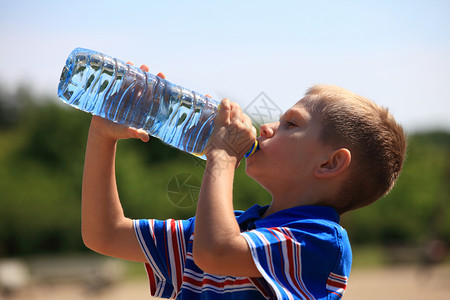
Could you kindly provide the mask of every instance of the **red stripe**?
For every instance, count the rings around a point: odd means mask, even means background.
[[[288,261],[297,263],[298,262],[298,258],[294,259],[293,252],[293,247],[295,246],[291,238],[285,235],[286,240],[286,244],[288,255]],[[309,300],[309,295],[307,295],[304,291],[304,287],[299,285],[299,283],[296,278],[294,271],[294,268],[289,268],[291,278],[294,283],[295,287],[301,292],[303,296],[308,298]]]
[[[274,274],[273,261],[271,253],[270,242],[265,240],[267,239],[266,238],[263,233],[259,233],[259,235],[257,235],[258,239],[259,239],[263,242],[264,246],[264,249],[267,249],[267,253],[268,259],[267,259],[270,269],[271,273]],[[270,233],[270,228],[269,231]]]
[[[345,289],[347,285],[344,283],[343,283],[336,281],[328,279],[327,281],[327,285],[339,288],[341,288]]]
[[[301,263],[300,251],[294,251],[296,252],[295,256],[295,260],[293,254],[290,255],[290,257],[289,261],[293,262],[297,271],[296,275],[292,269],[291,273],[291,276],[297,287],[301,290],[302,290],[298,284],[297,277],[299,281],[300,279],[301,281],[301,270],[300,261]],[[290,249],[297,248],[297,244],[294,241],[294,239],[290,231],[285,229],[286,228],[281,228],[286,238],[290,243],[292,248],[288,248],[288,252],[293,252],[293,250],[289,251]],[[302,282],[300,282],[302,285],[303,289],[305,288]]]
[[[168,222],[164,221],[164,227],[163,225],[164,231],[163,229],[164,235],[164,241],[166,261],[168,276],[171,277],[171,273],[169,259],[168,245],[167,243],[166,226],[167,226],[166,223]]]
[[[154,241],[156,242],[156,239],[154,229],[154,225],[155,221],[153,218],[151,221],[151,232],[153,240]]]
[[[249,278],[249,279],[254,286],[267,298],[271,296],[271,295],[267,289],[262,285],[258,278]]]
[[[275,237],[278,242],[278,247],[281,255],[282,257],[282,251],[280,243],[282,243],[281,242],[278,237],[273,231],[275,229],[270,228],[269,230],[271,234]],[[270,260],[272,271],[271,269],[273,275],[275,275],[275,273],[273,269],[273,263],[272,265],[273,260],[271,256],[269,262]],[[283,264],[284,266],[283,260],[281,260],[282,269],[284,269]],[[286,281],[286,278],[284,273],[283,271],[283,275]],[[269,250],[270,248],[270,241],[269,244],[266,246],[269,246]]]
[[[249,279],[248,278],[233,280],[229,280],[229,279],[222,282],[218,282],[214,280],[207,278],[202,279],[204,280],[197,280],[193,278],[185,276],[184,277],[184,282],[186,282],[196,286],[201,287],[204,285],[208,284],[219,288],[223,288],[229,286],[234,286],[247,284],[251,283]]]
[[[309,295],[309,299],[314,299],[314,296],[309,292],[304,283],[302,280],[302,276],[301,273],[302,269],[301,264],[301,245],[297,241],[292,233],[289,229],[285,229],[291,238],[291,240],[296,250],[296,259],[297,275],[296,279],[298,279],[299,280],[295,282],[297,282],[301,285],[302,289],[305,293]]]
[[[332,291],[330,291],[331,294],[335,294],[336,295],[340,297],[338,298],[342,298],[342,294]]]
[[[154,296],[156,292],[156,284],[155,277],[153,271],[151,267],[148,263],[145,263],[145,267],[147,272],[149,282],[150,290],[151,295]]]
[[[207,284],[216,286],[217,287],[222,287],[240,285],[249,284],[250,282],[248,278],[242,279],[233,280],[229,280],[229,279],[224,281],[218,282],[214,280],[208,278],[204,278],[203,280],[203,284]]]
[[[176,290],[178,291],[180,287],[182,282],[182,278],[181,265],[180,260],[179,245],[177,237],[177,227],[175,221],[176,220],[171,219],[170,222],[170,228],[172,240],[172,246],[174,254],[175,272],[174,276],[176,276],[177,282]]]
[[[334,277],[338,279],[347,281],[349,279],[345,276],[342,276],[334,273],[330,273],[329,277]]]
[[[186,255],[186,249],[184,233],[184,229],[182,229],[182,222],[180,221],[178,221],[179,234],[179,238],[181,243],[182,259],[184,261],[185,261]]]
[[[284,229],[282,228],[273,227],[269,229],[279,242],[280,241],[276,235],[271,231],[276,231],[282,234],[285,238],[285,244],[288,251],[288,261],[296,264],[298,272],[298,281],[296,276],[295,278],[294,268],[288,268],[290,273],[291,278],[295,285],[302,295],[308,299],[311,299],[311,295],[309,293],[301,280],[301,268],[298,263],[301,261],[300,254],[297,250],[296,258],[294,261],[293,248],[296,245],[291,237],[280,230]],[[280,248],[280,253],[283,257],[283,251]],[[288,283],[285,276],[285,273],[283,271],[283,275]],[[281,243],[279,243],[279,247],[281,248]],[[282,265],[282,271],[284,268]]]

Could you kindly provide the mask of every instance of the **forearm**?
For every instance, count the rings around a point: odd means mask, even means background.
[[[220,275],[234,275],[235,268],[228,262],[236,260],[231,256],[237,253],[244,253],[247,248],[246,242],[240,235],[240,230],[234,214],[233,202],[232,198],[235,163],[223,157],[219,159],[208,158],[197,207],[194,236],[194,259],[199,266],[205,271]]]
[[[197,206],[196,220],[195,225],[195,241],[198,246],[206,247],[218,245],[219,246],[240,233],[238,225],[235,219],[232,198],[233,184],[235,168],[235,163],[222,157],[217,159],[209,158],[207,163]]]

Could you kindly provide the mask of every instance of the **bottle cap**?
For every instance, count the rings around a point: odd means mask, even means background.
[[[258,140],[255,140],[255,141],[252,146],[250,150],[243,156],[246,158],[247,158],[254,154],[255,152],[259,150],[259,147]]]

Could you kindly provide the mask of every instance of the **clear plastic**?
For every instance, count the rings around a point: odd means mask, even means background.
[[[69,56],[62,72],[58,89],[58,97],[68,104],[81,110],[137,129],[143,129],[150,135],[158,138],[170,145],[184,151],[205,159],[203,153],[214,126],[214,122],[219,102],[190,90],[186,89],[138,68],[101,53],[77,47]]]

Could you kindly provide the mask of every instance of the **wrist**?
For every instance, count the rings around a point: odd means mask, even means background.
[[[207,155],[207,164],[211,165],[215,165],[219,167],[219,169],[223,170],[228,169],[234,170],[237,166],[240,160],[239,158],[234,155],[230,155],[229,152],[223,149],[214,149],[214,150],[207,152],[206,157]]]
[[[111,144],[114,145],[116,144],[118,139],[117,139],[113,136],[108,134],[101,126],[96,125],[94,119],[91,123],[89,130],[89,138],[97,143]]]

